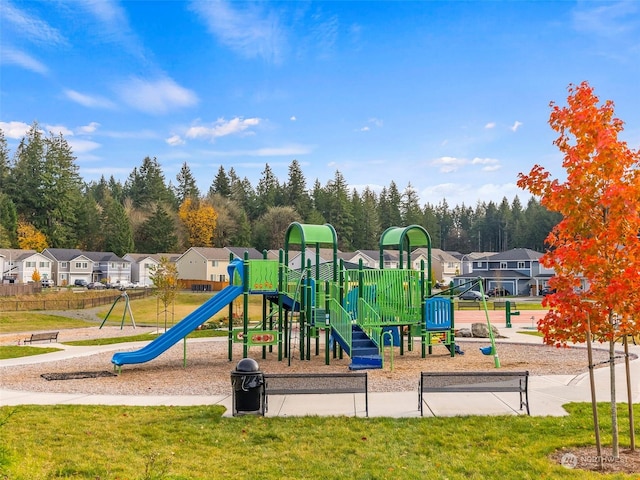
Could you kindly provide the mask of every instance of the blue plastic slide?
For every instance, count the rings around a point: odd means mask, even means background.
[[[114,354],[111,361],[116,366],[127,364],[145,363],[155,358],[181,340],[201,325],[243,293],[243,286],[229,285],[191,313],[178,323],[163,334],[139,350],[131,352],[120,352]],[[242,263],[235,260],[228,266],[229,276],[233,281],[235,270],[242,276]]]

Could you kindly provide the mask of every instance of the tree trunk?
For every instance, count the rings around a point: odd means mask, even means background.
[[[631,379],[630,375],[629,354],[628,339],[628,335],[625,335],[623,340],[624,344],[625,360],[626,381],[627,389],[627,396],[629,415],[630,441],[630,447],[631,451],[635,451],[635,434],[633,400]]]
[[[594,425],[594,430],[596,445],[596,451],[599,469],[603,471],[603,459],[601,449],[601,444],[599,426],[599,421],[597,409],[597,403],[595,387],[594,369],[592,347],[592,341],[590,327],[590,323],[588,320],[588,328],[586,332],[587,350],[588,356],[589,374],[592,406],[592,410]]]
[[[619,436],[617,414],[615,375],[615,338],[609,341],[609,350],[610,384],[611,406],[612,450],[612,455],[617,461],[619,458]]]

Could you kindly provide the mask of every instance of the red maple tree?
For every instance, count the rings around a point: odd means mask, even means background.
[[[640,322],[634,317],[640,309],[640,151],[630,149],[619,137],[624,122],[614,116],[614,105],[612,101],[600,103],[591,86],[584,82],[579,85],[570,85],[567,105],[562,107],[551,102],[550,126],[560,134],[554,143],[563,154],[562,166],[566,172],[565,180],[553,179],[549,171],[536,164],[528,174],[519,174],[518,185],[539,197],[542,205],[561,214],[562,218],[547,237],[547,251],[540,260],[543,265],[554,270],[555,274],[548,284],[556,291],[544,299],[543,305],[549,308],[545,317],[538,322],[538,328],[544,335],[545,343],[559,346],[587,340],[590,335],[596,341],[609,343],[611,368],[613,417],[615,422],[614,346],[617,339],[638,333]],[[614,425],[614,452],[617,452],[617,426]]]

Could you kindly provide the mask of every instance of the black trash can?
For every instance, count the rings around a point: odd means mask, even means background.
[[[258,415],[264,415],[264,375],[259,369],[259,365],[254,359],[248,358],[244,358],[237,363],[236,369],[231,372],[232,396],[232,416],[251,414]]]

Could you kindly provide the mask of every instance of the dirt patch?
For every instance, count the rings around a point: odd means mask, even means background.
[[[640,450],[632,451],[628,449],[620,449],[618,458],[613,457],[611,448],[602,448],[601,451],[602,462],[600,460],[595,446],[569,448],[556,452],[551,456],[552,460],[569,469],[594,471],[606,473],[622,473],[631,474],[640,473]],[[602,469],[599,464],[602,463]]]

